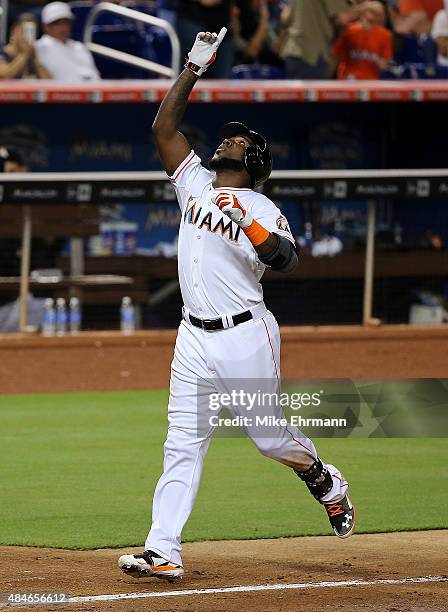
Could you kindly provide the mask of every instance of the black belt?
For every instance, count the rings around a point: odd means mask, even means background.
[[[203,320],[196,317],[189,313],[188,318],[192,325],[203,329],[207,331],[214,331],[221,330],[225,329],[223,322],[221,318],[213,319],[207,319]],[[253,316],[250,310],[246,311],[238,314],[231,317],[234,326],[253,319]]]

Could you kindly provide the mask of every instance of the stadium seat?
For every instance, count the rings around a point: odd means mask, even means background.
[[[403,37],[401,47],[395,56],[395,61],[399,64],[436,64],[438,51],[436,42],[428,35],[419,37],[413,36]]]
[[[162,28],[147,26],[145,29],[145,45],[144,58],[167,66],[171,66],[172,53],[171,44],[168,36]]]
[[[113,13],[104,12],[97,17],[93,31],[93,42],[100,44],[165,65],[169,65],[171,60],[171,47],[167,36],[164,31],[158,28],[140,23]],[[95,54],[95,62],[102,77],[106,79],[141,79],[156,78],[157,76],[139,68]],[[90,0],[78,0],[69,4],[75,16],[72,33],[72,37],[76,40],[83,40],[85,26],[90,10],[97,3]],[[154,6],[147,2],[128,2],[121,5],[149,14],[154,14]]]
[[[386,80],[395,80],[399,79],[412,80],[420,79],[424,80],[439,79],[448,79],[448,68],[437,64],[409,63],[395,66],[389,70],[385,70],[381,72],[380,78]]]
[[[94,0],[75,0],[75,1],[68,3],[74,15],[74,19],[72,29],[72,37],[76,40],[82,40],[86,21],[91,8],[98,3]],[[155,11],[154,4],[150,2],[134,2],[130,1],[121,3],[121,6],[127,7],[148,14],[155,15]],[[96,24],[115,23],[117,19],[122,21],[124,19],[117,15],[110,13],[103,13],[98,18]]]
[[[83,38],[83,34],[86,21],[92,7],[96,3],[89,0],[79,0],[74,2],[69,3],[70,8],[74,16],[72,27],[72,38],[81,41]]]
[[[139,57],[147,57],[145,37],[138,29],[135,24],[128,22],[127,24],[100,26],[95,26],[93,34],[93,42]],[[145,79],[157,77],[157,75],[137,67],[105,57],[101,55],[95,54],[95,62],[100,72],[103,79]]]

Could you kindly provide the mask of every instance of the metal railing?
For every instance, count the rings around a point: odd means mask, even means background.
[[[173,78],[177,76],[179,72],[180,54],[180,47],[179,40],[175,31],[170,23],[159,18],[125,7],[107,2],[101,2],[92,8],[87,19],[84,32],[84,43],[91,52],[152,72],[156,73],[169,78]],[[140,22],[158,27],[164,30],[167,34],[169,38],[172,50],[171,67],[166,66],[101,44],[94,43],[92,39],[95,21],[98,15],[104,12],[110,12]]]
[[[0,0],[0,46],[7,44],[7,32],[8,10],[8,0]]]

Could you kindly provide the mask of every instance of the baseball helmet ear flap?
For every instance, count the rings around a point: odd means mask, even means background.
[[[255,186],[262,184],[269,178],[272,170],[272,160],[270,151],[266,141],[265,141],[263,146],[257,145],[248,147],[245,153],[245,165],[248,172],[252,179]]]
[[[272,156],[266,139],[260,134],[250,129],[240,122],[232,122],[223,126],[220,132],[221,139],[228,138],[239,135],[245,136],[253,143],[246,150],[244,158],[245,167],[252,181],[252,186],[256,186],[265,182],[269,177],[272,170]]]

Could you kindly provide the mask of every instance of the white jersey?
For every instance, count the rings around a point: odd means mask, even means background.
[[[180,287],[185,307],[198,318],[215,318],[228,314],[235,314],[250,309],[264,300],[260,281],[266,267],[260,261],[253,246],[240,227],[231,221],[212,201],[212,197],[221,191],[234,193],[247,211],[266,229],[295,242],[286,219],[272,201],[251,189],[223,188],[214,189],[212,184],[216,174],[206,169],[197,155],[192,150],[170,178],[175,189],[181,212],[178,249],[178,267]]]

